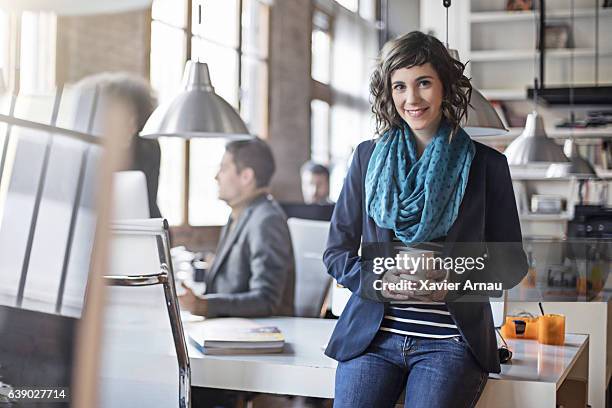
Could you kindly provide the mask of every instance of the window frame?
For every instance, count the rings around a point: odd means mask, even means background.
[[[264,0],[253,0],[268,8],[267,25],[265,31],[266,55],[262,56],[255,52],[248,52],[243,49],[243,28],[242,23],[246,10],[246,0],[237,0],[237,8],[236,18],[237,26],[237,43],[236,47],[219,44],[221,46],[235,51],[237,56],[237,112],[241,113],[243,94],[242,88],[243,82],[243,58],[248,58],[266,64],[266,100],[263,106],[264,112],[261,130],[258,136],[267,139],[269,132],[269,94],[270,30],[270,5]],[[191,190],[190,186],[191,178],[191,151],[190,140],[186,139],[183,145],[182,195],[181,200],[182,207],[180,223],[171,225],[173,227],[192,227],[197,228],[201,227],[218,226],[218,224],[192,224],[189,215],[189,201]],[[192,43],[194,39],[202,39],[213,43],[217,42],[201,34],[194,33],[194,6],[195,0],[179,0],[185,2],[186,8],[186,21],[184,27],[179,27],[151,17],[151,25],[154,21],[183,31],[185,43],[185,63],[193,57]],[[204,10],[206,6],[201,6]]]
[[[328,34],[330,43],[328,60],[329,62],[329,69],[330,79],[328,83],[321,82],[313,78],[311,72],[311,90],[310,107],[315,99],[324,102],[329,106],[327,122],[327,147],[328,155],[325,165],[331,164],[331,112],[333,104],[331,80],[331,76],[333,72],[333,49],[334,45],[333,30],[334,19],[332,14],[322,8],[315,5],[313,8],[312,19],[312,27],[311,32],[317,30],[324,31]],[[326,30],[321,27],[316,26],[314,22],[314,17],[317,12],[327,15],[328,26]],[[310,140],[310,147],[309,156],[312,160],[313,145],[312,147],[312,134]],[[312,109],[309,108],[311,128],[312,130],[312,120],[313,118]],[[311,54],[312,52],[312,43],[311,45]]]

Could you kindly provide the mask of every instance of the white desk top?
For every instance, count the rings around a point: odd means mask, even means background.
[[[330,337],[336,320],[301,318],[284,318],[253,319],[257,322],[269,326],[276,326],[283,332],[286,342],[284,352],[276,354],[224,356],[212,356],[203,354],[190,344],[189,348],[192,376],[192,385],[260,392],[310,396],[328,398],[333,397],[336,361],[324,355],[324,347]],[[198,323],[184,323],[186,333]]]
[[[336,320],[296,318],[255,319],[258,323],[279,327],[286,337],[286,348],[283,354],[223,356],[207,356],[191,346],[189,350],[192,374],[192,385],[276,393],[303,395],[329,398],[333,397],[333,390],[336,362],[323,354],[323,346],[328,342]],[[508,340],[509,345],[514,354],[512,364],[502,365],[502,374],[491,374],[489,379],[496,380],[523,381],[553,384],[558,388],[588,342],[588,336],[571,334],[566,336],[566,346],[541,345],[531,340]],[[198,323],[185,323],[185,329],[188,333]]]
[[[512,364],[502,364],[502,372],[498,374],[490,374],[489,379],[497,379],[521,381],[530,381],[544,383],[554,383],[558,389],[582,351],[588,343],[588,336],[581,334],[566,334],[565,346],[555,346],[540,344],[535,340],[521,340],[511,339],[507,340],[509,347],[513,353]]]

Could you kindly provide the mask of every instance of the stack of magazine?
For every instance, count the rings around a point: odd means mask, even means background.
[[[192,344],[204,354],[213,355],[254,354],[279,353],[283,351],[285,341],[283,335],[277,327],[260,325],[248,319],[234,318],[219,318],[217,319],[207,319],[194,325],[189,331],[189,338]]]

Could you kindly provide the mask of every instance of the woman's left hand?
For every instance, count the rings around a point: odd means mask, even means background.
[[[429,293],[412,296],[416,299],[425,302],[438,302],[443,301],[449,291],[445,288],[440,289],[431,289]],[[434,282],[438,283],[446,281],[447,277],[447,272],[444,270],[427,270],[425,273],[425,278],[430,282],[428,283]]]

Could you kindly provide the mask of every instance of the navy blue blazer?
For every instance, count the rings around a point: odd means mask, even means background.
[[[369,290],[360,278],[362,260],[358,253],[361,243],[375,243],[392,242],[395,233],[391,230],[379,228],[366,212],[364,183],[367,167],[375,145],[374,139],[360,143],[356,150],[332,217],[326,251],[323,259],[329,274],[353,293],[337,323],[325,353],[338,361],[346,361],[364,352],[378,331],[384,315],[385,304],[366,296],[364,291]],[[466,188],[457,218],[444,240],[452,254],[452,244],[458,242],[481,243],[504,242],[503,255],[500,249],[487,249],[486,270],[503,281],[505,289],[516,285],[527,272],[527,260],[522,245],[522,237],[508,164],[504,154],[475,141],[475,151]],[[467,302],[447,301],[447,307],[465,341],[483,370],[496,373],[501,372],[492,315],[488,300]]]

